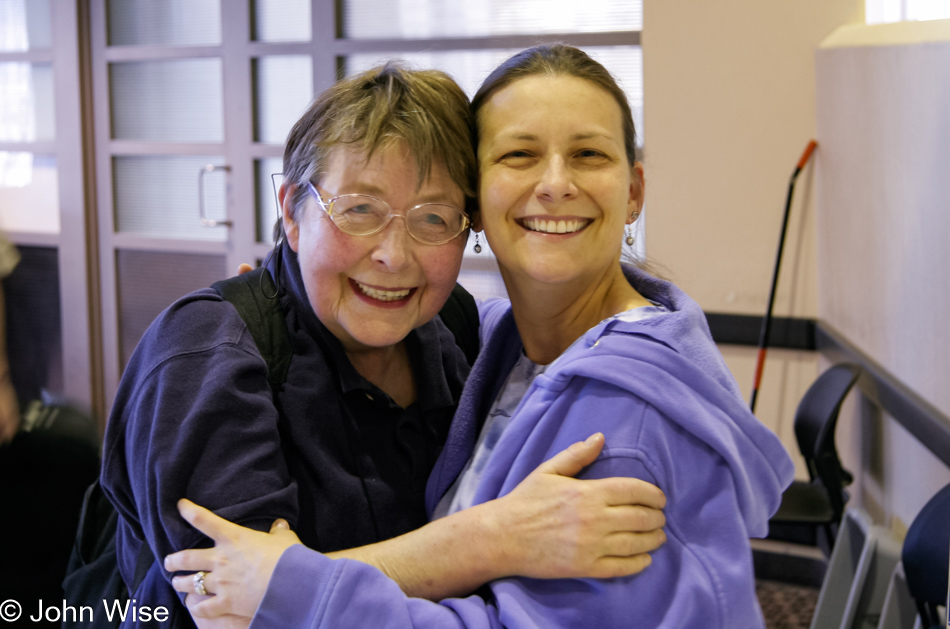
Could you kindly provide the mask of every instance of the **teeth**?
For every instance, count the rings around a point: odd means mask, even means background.
[[[556,233],[558,234],[571,233],[578,231],[586,225],[586,221],[580,220],[547,220],[536,218],[528,218],[524,220],[524,226],[533,231],[545,233]]]
[[[355,282],[363,294],[375,299],[382,301],[393,301],[405,298],[410,293],[410,289],[394,291],[379,290],[365,285],[358,282]]]

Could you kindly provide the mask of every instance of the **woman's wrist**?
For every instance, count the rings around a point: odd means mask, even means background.
[[[447,549],[449,561],[462,560],[467,567],[468,577],[464,583],[467,593],[490,581],[517,574],[518,558],[516,552],[519,545],[513,541],[512,530],[506,526],[506,522],[504,504],[497,499],[462,510],[430,523],[430,526],[444,525],[452,541],[452,549]]]
[[[438,601],[450,597],[467,595],[489,581],[511,575],[511,566],[515,564],[508,555],[508,549],[514,545],[502,542],[505,538],[504,523],[493,501],[433,521],[421,528],[390,540],[358,548],[326,554],[333,559],[346,558],[373,565],[399,584],[404,593],[410,596]]]

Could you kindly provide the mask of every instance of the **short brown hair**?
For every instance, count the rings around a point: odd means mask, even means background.
[[[585,52],[577,48],[561,44],[543,44],[529,48],[514,55],[498,66],[483,82],[472,100],[472,109],[476,116],[481,108],[495,92],[522,78],[538,75],[559,76],[572,76],[590,81],[604,89],[615,99],[621,110],[625,150],[628,161],[631,165],[638,161],[636,142],[636,133],[630,106],[625,94],[608,70],[601,64],[593,59]]]
[[[466,197],[466,211],[473,209],[478,169],[474,153],[474,117],[470,110],[468,98],[451,77],[437,70],[411,70],[396,62],[389,63],[337,82],[318,97],[296,123],[288,136],[283,159],[284,183],[297,186],[292,202],[294,217],[306,194],[307,182],[317,182],[325,174],[331,149],[339,145],[354,145],[364,150],[369,158],[378,150],[386,148],[399,141],[405,142],[418,165],[418,185],[422,185],[429,175],[433,162],[443,162],[450,176]],[[284,233],[279,220],[275,232],[275,241]]]

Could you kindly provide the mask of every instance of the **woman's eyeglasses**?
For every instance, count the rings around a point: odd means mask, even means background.
[[[308,182],[309,190],[320,206],[326,212],[337,227],[346,233],[353,235],[371,235],[384,229],[394,217],[404,218],[409,233],[414,239],[425,244],[438,245],[447,243],[454,239],[467,229],[470,224],[468,217],[459,209],[449,205],[434,203],[427,203],[414,206],[402,214],[393,213],[393,209],[386,201],[369,195],[359,194],[345,194],[334,197],[325,202],[312,183]]]

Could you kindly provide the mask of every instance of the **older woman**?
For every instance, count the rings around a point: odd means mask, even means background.
[[[582,476],[590,478],[621,474],[655,483],[667,493],[667,543],[654,554],[652,566],[642,574],[607,580],[506,578],[493,582],[483,596],[444,600],[438,604],[407,597],[379,571],[358,562],[333,560],[296,544],[288,531],[276,535],[248,534],[189,504],[182,507],[188,518],[221,542],[221,548],[168,557],[169,568],[222,570],[218,599],[195,603],[193,613],[233,611],[245,588],[228,582],[229,561],[256,547],[262,558],[239,564],[262,565],[264,579],[277,564],[251,626],[334,627],[694,627],[730,629],[764,626],[756,600],[749,537],[763,535],[794,470],[779,440],[750,414],[710,337],[701,309],[676,287],[619,262],[624,232],[638,218],[643,202],[643,171],[635,156],[633,122],[624,95],[604,68],[575,48],[545,45],[516,55],[490,75],[472,102],[477,115],[481,213],[475,225],[483,227],[497,258],[512,302],[491,302],[481,307],[483,342],[445,448],[429,482],[427,504],[436,513],[457,513],[508,493],[542,461],[593,429],[605,433],[608,446]],[[258,601],[242,601],[245,609]]]
[[[623,479],[597,484],[559,478],[555,471],[575,472],[596,454],[599,443],[578,447],[525,483],[523,499],[497,501],[475,516],[463,514],[392,542],[377,544],[425,525],[424,486],[446,437],[469,365],[437,314],[455,285],[468,226],[467,201],[473,197],[475,162],[471,146],[472,120],[466,97],[450,78],[436,71],[412,72],[388,66],[339,83],[323,94],[292,129],[285,152],[285,184],[280,193],[283,235],[266,267],[274,279],[294,353],[285,382],[272,392],[265,364],[245,324],[232,305],[208,288],[184,297],[164,311],[144,335],[123,376],[105,438],[102,484],[121,516],[117,538],[120,569],[138,604],[170,609],[172,619],[162,627],[191,627],[191,620],[169,583],[171,575],[151,558],[204,543],[205,538],[182,521],[175,504],[184,495],[247,527],[266,529],[276,517],[289,520],[307,545],[327,553],[373,544],[350,555],[381,565],[412,594],[439,597],[469,590],[490,579],[509,574],[603,574],[598,557],[623,555],[621,573],[641,570],[648,560],[642,554],[662,542],[661,530],[639,535],[617,531],[658,529],[664,520],[657,510],[621,506],[641,495],[640,502],[662,507],[662,493]],[[407,558],[429,565],[424,571],[405,569]],[[143,561],[150,567],[141,583],[134,582]]]

